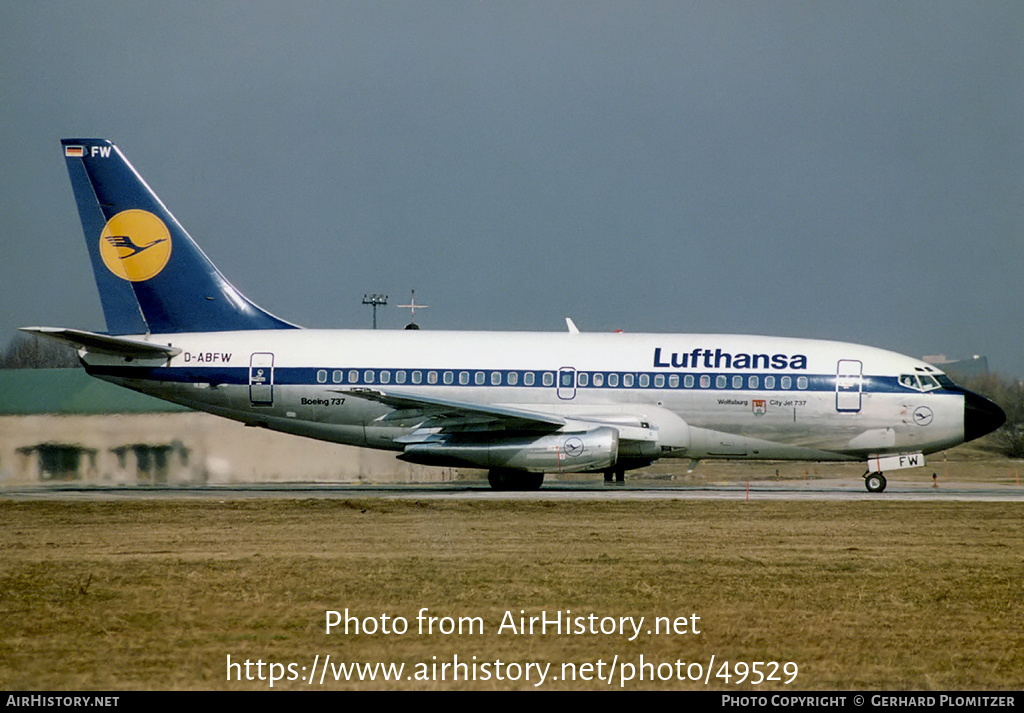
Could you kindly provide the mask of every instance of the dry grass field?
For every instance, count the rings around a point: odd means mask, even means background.
[[[510,500],[309,499],[304,500],[32,502],[0,500],[0,689],[142,689],[257,690],[276,689],[652,689],[780,690],[1021,689],[1024,683],[1024,520],[1019,503],[818,502],[758,500],[565,502]],[[507,611],[514,616],[583,616],[582,628],[617,625],[620,617],[645,617],[640,634],[600,633],[515,633],[501,626]],[[374,627],[409,625],[406,633],[324,632],[327,610],[347,610]],[[335,680],[338,665],[355,662],[403,665],[400,680]],[[655,617],[686,618],[686,631],[655,633]],[[775,661],[799,667],[794,682],[780,665],[777,680],[755,683]],[[418,632],[417,612],[436,617],[433,634]]]

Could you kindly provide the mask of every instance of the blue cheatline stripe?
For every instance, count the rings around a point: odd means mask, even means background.
[[[311,386],[424,387],[495,387],[556,389],[559,372],[552,370],[432,369],[388,369],[365,367],[326,368],[304,367],[275,367],[273,379],[276,386]],[[725,372],[667,372],[577,371],[576,384],[562,387],[586,391],[691,391],[772,393],[778,392],[835,393],[836,375],[780,375],[776,373],[741,374]],[[192,382],[249,385],[249,367],[125,367],[89,367],[90,373],[96,375],[182,383]],[[862,393],[921,393],[900,385],[896,377],[864,376]]]

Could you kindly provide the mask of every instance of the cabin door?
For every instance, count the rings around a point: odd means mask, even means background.
[[[567,400],[574,399],[576,394],[577,376],[576,370],[571,367],[563,367],[559,369],[557,377],[557,394],[560,399]]]
[[[837,365],[836,386],[836,411],[846,413],[856,413],[861,410],[863,385],[862,362],[858,360],[840,360]]]
[[[249,383],[250,401],[252,406],[273,406],[274,355],[270,353],[252,353],[250,358],[249,377]]]

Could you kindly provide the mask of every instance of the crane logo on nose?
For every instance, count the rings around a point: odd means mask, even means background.
[[[914,410],[913,417],[915,423],[920,426],[926,426],[930,424],[934,417],[933,411],[929,407],[921,406]]]

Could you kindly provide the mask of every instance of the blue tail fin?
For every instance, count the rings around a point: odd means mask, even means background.
[[[291,324],[277,318],[252,303],[224,278],[112,142],[100,139],[62,139],[62,145],[110,335],[294,328]]]

